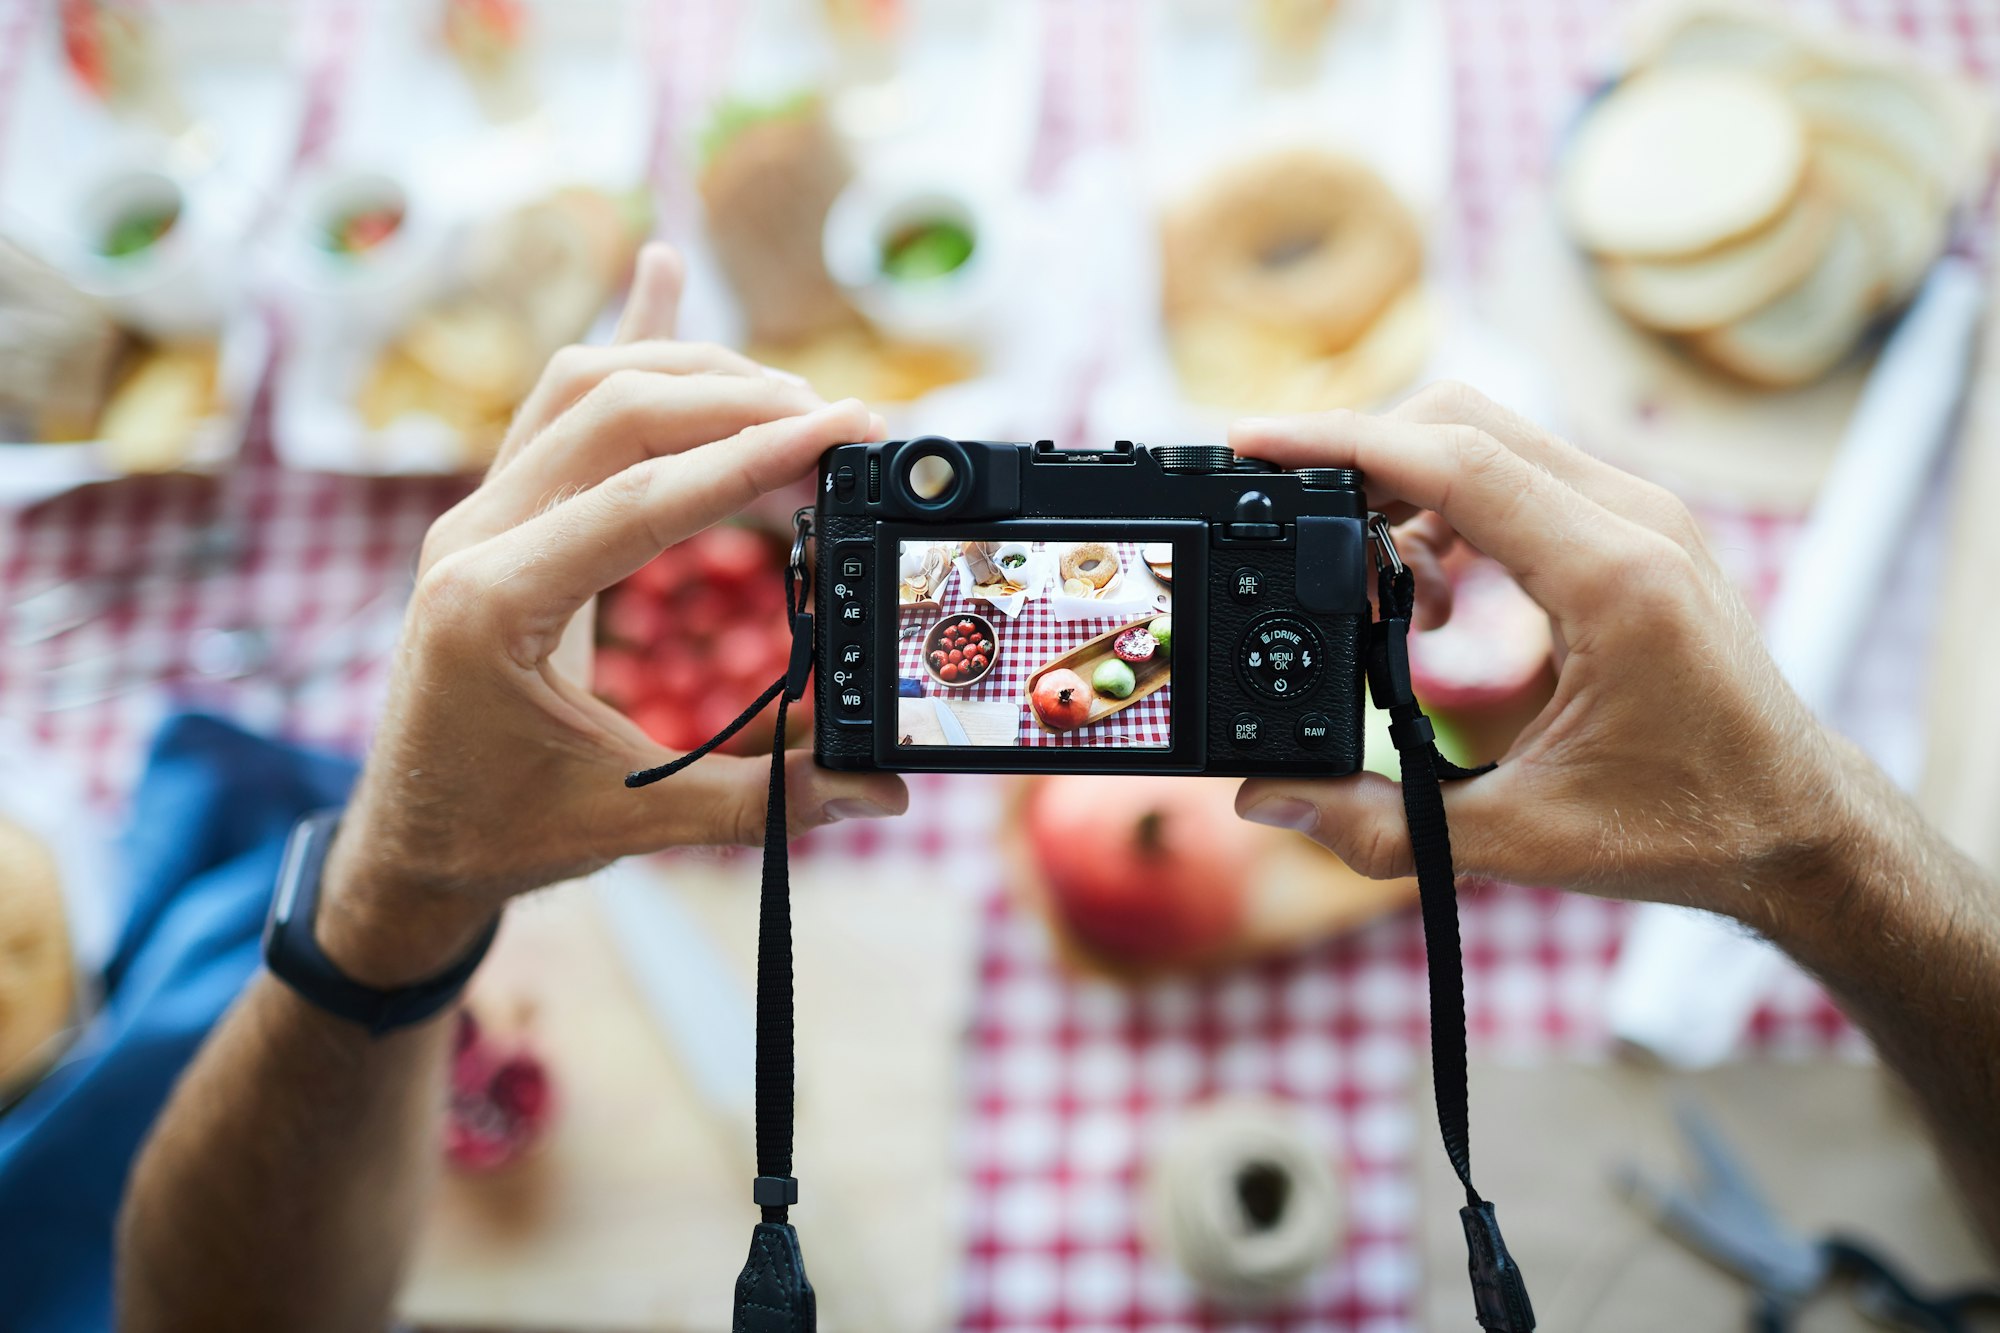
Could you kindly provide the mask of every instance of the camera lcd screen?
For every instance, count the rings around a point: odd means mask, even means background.
[[[896,738],[897,747],[1082,747],[1106,749],[1168,749],[1172,744],[1174,542],[1089,539],[1088,531],[1064,540],[906,540],[899,542]]]

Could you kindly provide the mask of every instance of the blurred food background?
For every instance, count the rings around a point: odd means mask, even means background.
[[[722,342],[884,411],[895,435],[1212,444],[1235,415],[1385,406],[1431,378],[1457,377],[1688,497],[1800,690],[1991,864],[2000,716],[1992,688],[2000,407],[1984,316],[2000,11],[1959,0],[1628,4],[1606,0],[4,0],[0,12],[0,966],[0,1134],[38,1113],[34,1088],[88,1028],[139,920],[201,824],[162,795],[194,766],[211,801],[249,781],[242,738],[161,725],[196,710],[264,736],[355,754],[370,734],[423,529],[472,485],[545,359],[562,344],[607,336],[640,243],[669,238],[689,259],[681,336]],[[811,834],[795,859],[801,1002],[801,1231],[832,1330],[1395,1329],[1454,1326],[1464,1278],[1428,1116],[1423,955],[1411,884],[1369,882],[1298,838],[1238,822],[1219,779],[918,777],[906,819]],[[518,904],[474,992],[452,1067],[448,1184],[413,1270],[405,1314],[434,1327],[721,1330],[744,1228],[754,860],[718,852],[665,858]],[[1929,1279],[1977,1266],[1900,1104],[1878,1088],[1863,1045],[1809,979],[1757,950],[1665,916],[1531,886],[1479,884],[1462,893],[1474,1084],[1494,1090],[1481,1156],[1563,1169],[1561,1144],[1658,1148],[1667,1077],[1621,1050],[1694,1066],[1733,1127],[1812,1105],[1758,1171],[1805,1218],[1924,1238],[1907,1260]],[[664,745],[691,747],[729,721],[781,665],[788,496],[665,553],[600,601],[594,684]],[[1450,566],[1458,614],[1412,646],[1419,688],[1455,758],[1496,758],[1553,686],[1547,621],[1497,566],[1463,553]],[[1659,1270],[1655,1235],[1618,1204],[1537,1215],[1516,1241],[1547,1327],[1591,1327],[1604,1292],[1665,1282],[1660,1328],[1728,1325],[1741,1293],[1705,1269]],[[948,551],[905,569],[905,601],[930,607],[970,571]],[[1568,1189],[1611,1200],[1596,1157]],[[1858,1166],[1828,1184],[1812,1145]],[[1526,1070],[1550,1096],[1508,1095]]]

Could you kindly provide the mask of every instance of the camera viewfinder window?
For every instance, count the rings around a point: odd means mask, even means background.
[[[916,540],[900,543],[899,636],[896,725],[898,746],[1169,748],[1171,741],[1173,543],[1128,541]]]

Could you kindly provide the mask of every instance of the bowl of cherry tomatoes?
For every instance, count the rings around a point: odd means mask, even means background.
[[[981,615],[963,613],[942,619],[927,632],[924,645],[924,665],[931,679],[946,688],[961,688],[976,684],[990,672],[998,656],[997,635],[991,622]]]

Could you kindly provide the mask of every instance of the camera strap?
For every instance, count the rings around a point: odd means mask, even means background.
[[[1489,1333],[1530,1333],[1536,1326],[1525,1283],[1504,1242],[1492,1204],[1479,1195],[1471,1176],[1463,976],[1453,864],[1441,783],[1487,772],[1459,767],[1437,751],[1432,725],[1415,698],[1409,675],[1408,638],[1415,601],[1415,579],[1399,558],[1383,515],[1369,515],[1369,530],[1378,552],[1378,616],[1371,629],[1365,672],[1374,704],[1391,715],[1390,735],[1400,755],[1404,804],[1419,884],[1431,1004],[1431,1048],[1436,1104],[1446,1152],[1467,1196],[1462,1213],[1478,1325]],[[767,807],[760,899],[756,1002],[755,1178],[751,1195],[763,1219],[753,1229],[749,1256],[736,1282],[732,1333],[814,1333],[816,1300],[787,1211],[799,1196],[792,1170],[795,1074],[792,952],[785,775],[786,716],[789,703],[803,696],[813,668],[814,638],[805,552],[810,536],[810,512],[795,515],[795,536],[787,577],[786,600],[793,638],[787,671],[714,737],[668,763],[626,776],[626,787],[643,787],[679,772],[725,743],[775,700],[777,706]]]
[[[1463,971],[1454,867],[1441,782],[1478,776],[1494,766],[1464,769],[1437,751],[1434,728],[1413,694],[1407,643],[1415,604],[1415,578],[1398,556],[1385,516],[1369,514],[1369,531],[1378,552],[1378,611],[1370,636],[1366,668],[1372,702],[1390,715],[1390,735],[1400,757],[1402,794],[1419,887],[1431,1011],[1430,1037],[1434,1091],[1440,1129],[1447,1155],[1467,1197],[1460,1216],[1467,1243],[1477,1323],[1489,1333],[1530,1333],[1536,1322],[1522,1275],[1504,1243],[1492,1202],[1482,1199],[1472,1181]]]
[[[816,1326],[815,1294],[806,1274],[796,1229],[787,1221],[788,1207],[798,1200],[798,1183],[792,1174],[795,1061],[792,927],[790,913],[785,763],[788,704],[802,697],[813,668],[814,634],[807,598],[811,583],[804,553],[810,537],[810,512],[795,514],[795,537],[786,578],[786,603],[793,638],[787,671],[713,738],[664,765],[626,775],[627,788],[642,787],[677,773],[719,747],[777,700],[766,817],[760,894],[755,1013],[755,1130],[756,1174],[751,1195],[762,1217],[754,1229],[748,1258],[736,1282],[732,1333],[812,1333]]]

